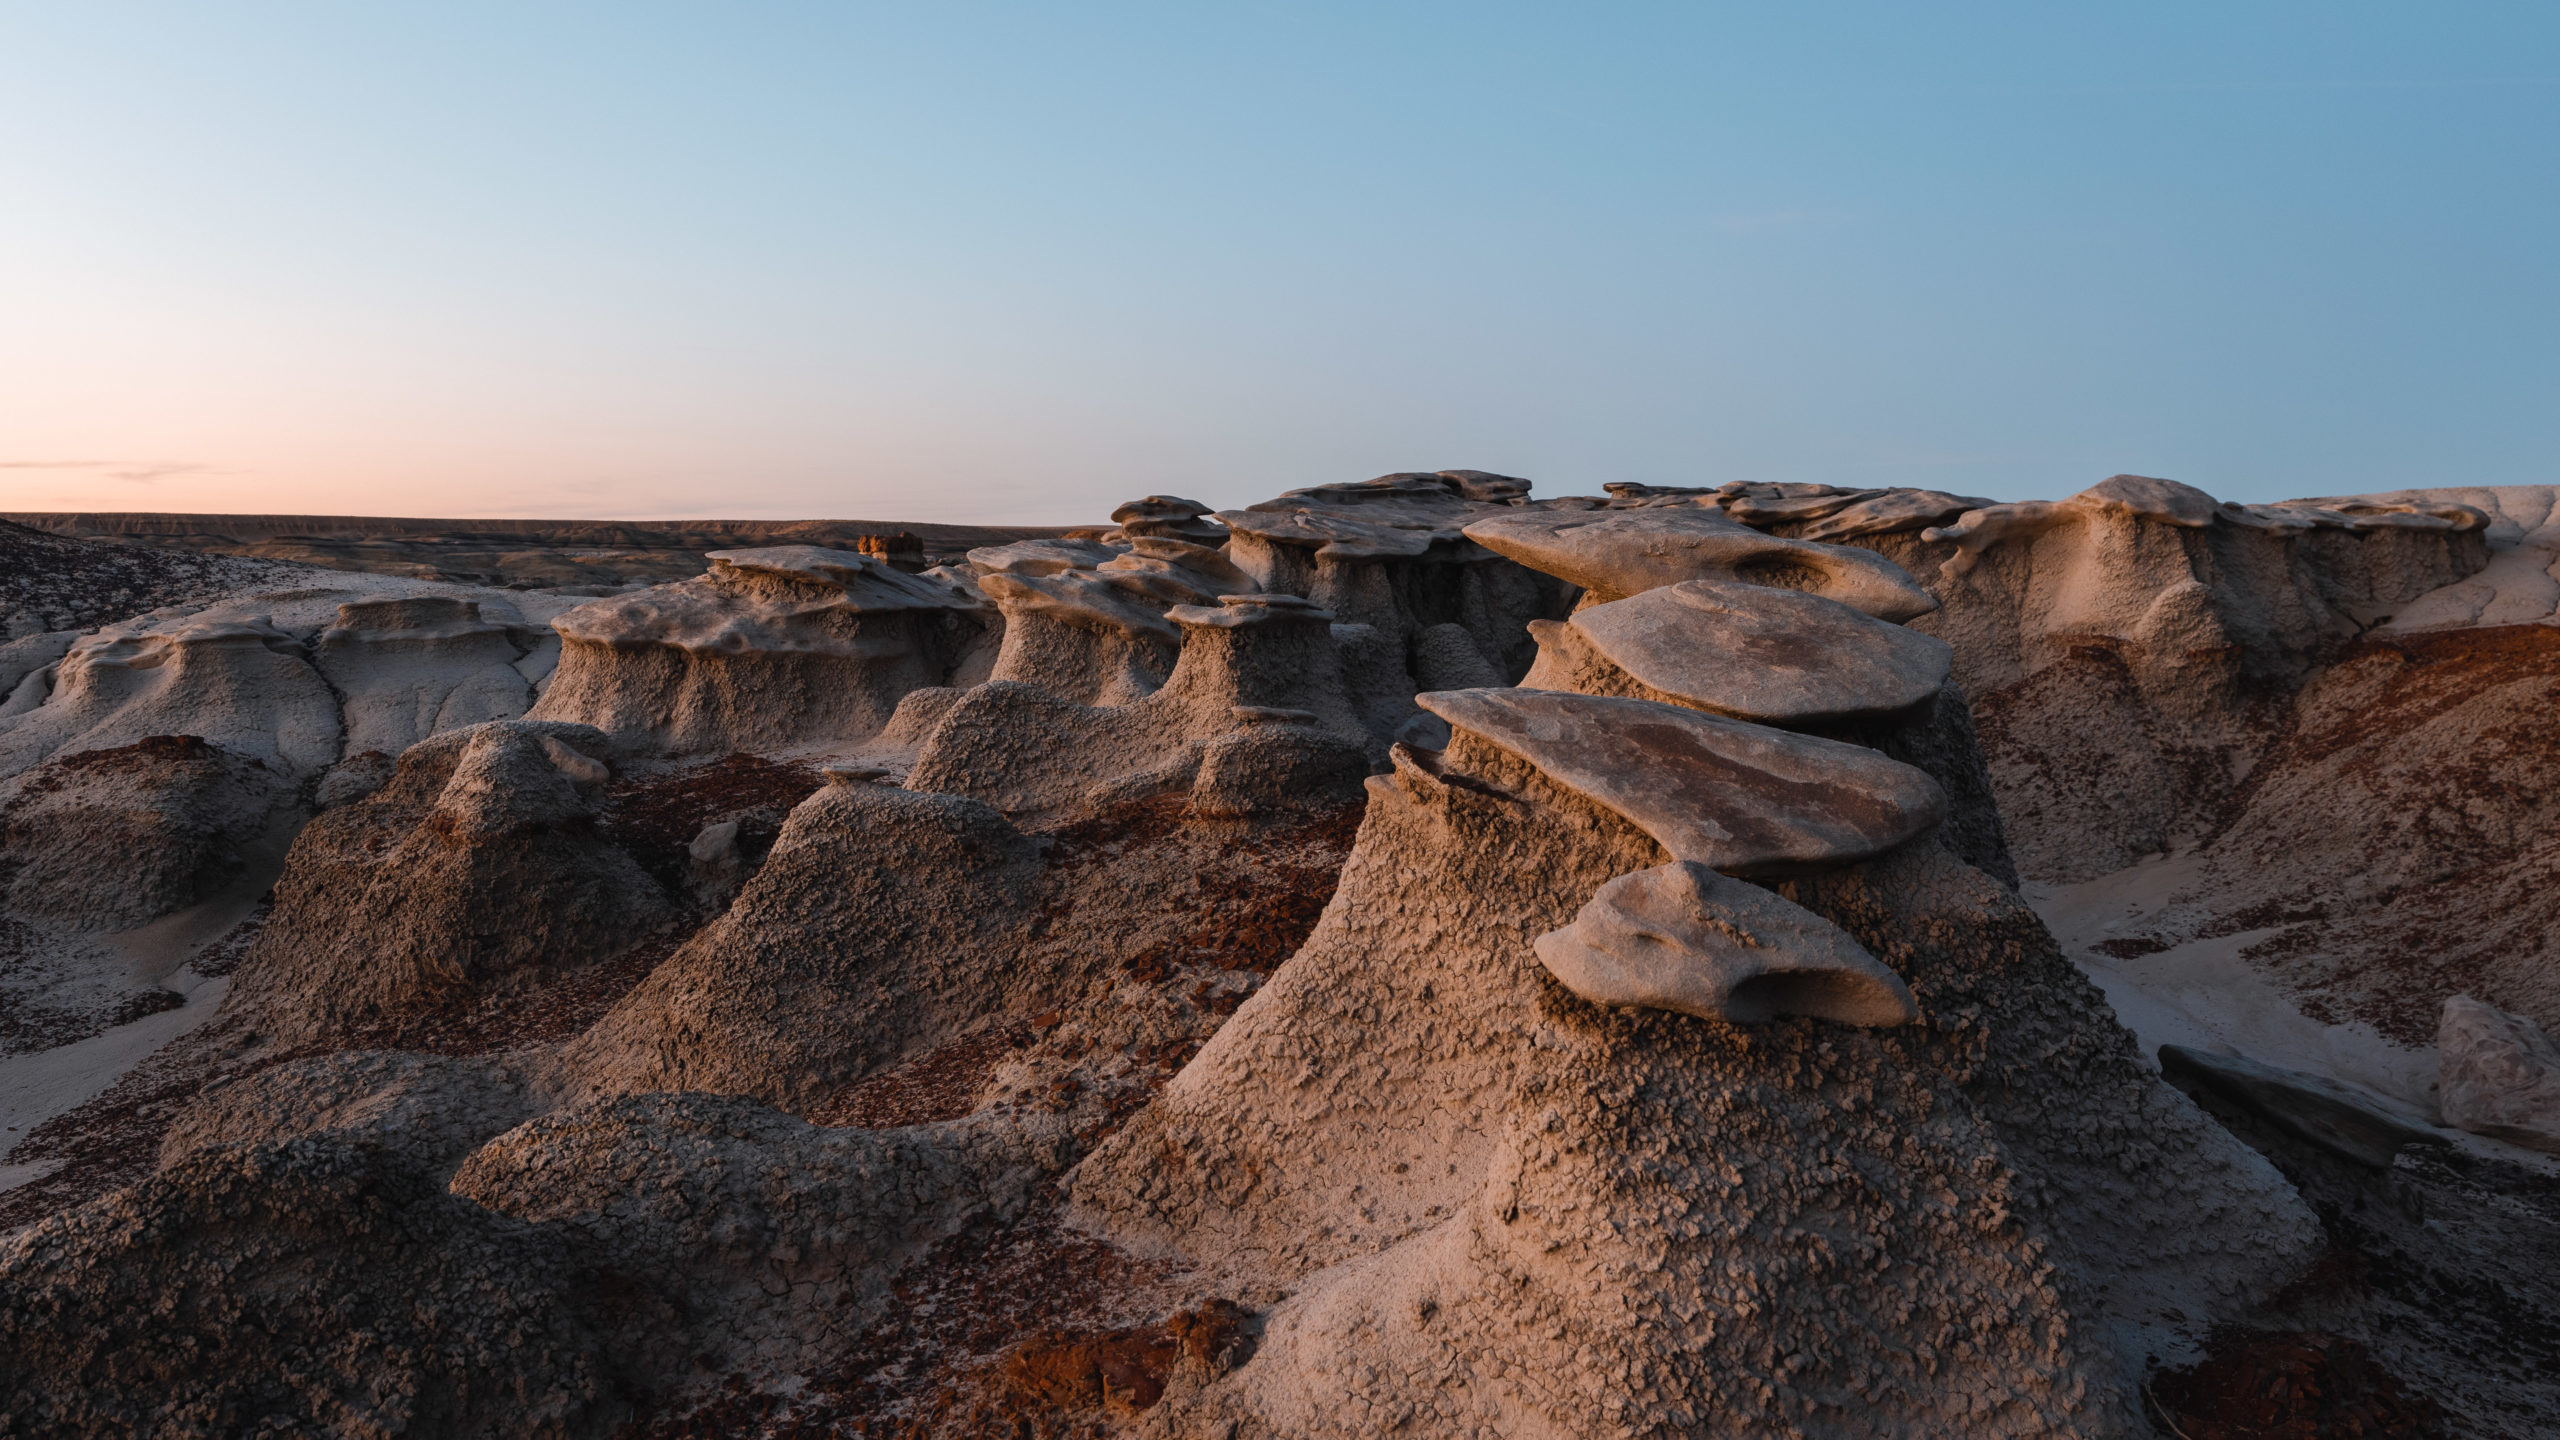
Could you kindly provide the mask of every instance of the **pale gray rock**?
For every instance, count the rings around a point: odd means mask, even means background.
[[[1692,507],[1591,511],[1514,510],[1470,521],[1467,537],[1524,565],[1581,586],[1593,604],[1692,579],[1716,579],[1813,592],[1884,620],[1905,621],[1935,609],[1937,602],[1894,563],[1869,551],[1765,535],[1711,510]]]
[[[2438,1026],[2438,1101],[2445,1120],[2457,1128],[2541,1150],[2560,1153],[2560,1051],[2537,1023],[2466,996],[2453,996],[2444,1003]]]
[[[50,694],[39,707],[0,721],[0,776],[16,773],[47,757],[132,744],[155,736],[193,735],[266,764],[278,773],[298,779],[338,760],[342,736],[339,703],[294,636],[263,617],[138,620],[83,636],[59,660]]]
[[[1632,820],[1678,858],[1737,875],[1761,877],[1806,873],[1876,857],[1926,833],[1946,816],[1945,792],[1927,774],[1864,747],[1796,734],[1650,701],[1530,690],[1473,690],[1424,694],[1418,702],[1450,723],[1528,761],[1556,783]]]
[[[1661,700],[1781,727],[1826,725],[1903,713],[1930,700],[1948,680],[1953,653],[1944,640],[1876,619],[1816,594],[1716,581],[1687,581],[1578,611],[1568,622],[1539,622],[1540,657],[1523,686]]]
[[[1909,987],[1835,924],[1777,895],[1694,863],[1676,862],[1613,878],[1584,905],[1570,925],[1538,936],[1532,947],[1542,965],[1576,995],[1597,1005],[1652,1007],[1742,1025],[1798,1015],[1863,1027],[1901,1026],[1919,1018]]]
[[[2165,1078],[2194,1094],[2235,1105],[2297,1138],[2377,1170],[2387,1168],[2402,1146],[2441,1140],[2431,1129],[2387,1113],[2373,1097],[2328,1077],[2271,1066],[2238,1054],[2223,1055],[2175,1045],[2163,1045],[2158,1053]]]
[[[878,733],[910,690],[947,683],[984,636],[993,619],[972,596],[854,552],[785,546],[713,553],[705,576],[577,605],[552,621],[563,642],[559,665],[531,712],[532,718],[592,724],[631,743],[670,753],[731,750],[821,741],[864,740]]]
[[[339,606],[338,623],[322,631],[312,646],[314,664],[345,699],[346,747],[352,754],[375,750],[393,754],[437,731],[523,715],[535,700],[532,685],[516,665],[533,646],[529,632],[484,617],[480,603],[451,596],[419,595],[352,601]]]

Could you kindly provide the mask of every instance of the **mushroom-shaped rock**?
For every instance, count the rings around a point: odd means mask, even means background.
[[[1005,637],[990,678],[1037,685],[1080,703],[1118,705],[1141,699],[1165,681],[1177,661],[1180,633],[1165,612],[1172,607],[1208,604],[1224,593],[1255,588],[1251,579],[1214,549],[1173,538],[1141,535],[1118,545],[1078,540],[1035,541],[971,552],[981,587],[1005,614]]]
[[[1224,541],[1226,533],[1223,527],[1204,518],[1211,508],[1199,502],[1171,496],[1152,495],[1120,505],[1110,516],[1128,538],[1154,537],[1190,542],[1214,547]]]
[[[878,731],[907,691],[944,683],[985,631],[985,610],[965,593],[858,553],[804,545],[711,553],[712,569],[701,577],[579,605],[553,620],[564,644],[558,670],[533,712],[534,718],[585,723],[672,751],[748,748],[820,740],[860,740]]]
[[[1416,698],[1427,710],[1532,764],[1556,783],[1625,816],[1679,858],[1739,876],[1772,877],[1808,873],[1874,858],[1921,835],[1945,818],[1944,790],[1924,772],[1864,747],[1781,731],[1651,701],[1541,691],[1496,689],[1428,693]]]
[[[1650,1007],[1742,1024],[1798,1015],[1867,1027],[1901,1026],[1919,1017],[1909,986],[1837,925],[1775,894],[1694,863],[1676,862],[1617,877],[1602,887],[1566,927],[1540,935],[1532,947],[1543,965],[1579,997],[1598,1005]]]
[[[1541,657],[1523,683],[1526,687],[1664,700],[1748,720],[1784,726],[1817,726],[1897,714],[1932,700],[1949,677],[1953,651],[1942,639],[1878,620],[1818,595],[1729,582],[1689,581],[1581,610],[1566,622],[1533,622]]]
[[[1414,687],[1405,650],[1414,635],[1437,624],[1460,624],[1504,678],[1521,674],[1532,657],[1524,629],[1527,620],[1566,614],[1574,598],[1568,588],[1550,576],[1508,563],[1462,533],[1471,520],[1515,511],[1528,482],[1481,472],[1411,473],[1356,483],[1312,486],[1218,516],[1231,533],[1225,552],[1261,592],[1303,595],[1335,613],[1343,625],[1373,627],[1382,655],[1393,652],[1392,675],[1378,678],[1403,692],[1391,707],[1401,712]]]
[[[1869,551],[1765,535],[1709,510],[1692,507],[1589,511],[1517,510],[1485,515],[1464,527],[1468,538],[1528,566],[1583,587],[1593,600],[1604,602],[1690,579],[1717,579],[1813,592],[1883,620],[1904,621],[1936,609],[1936,601],[1893,562]]]

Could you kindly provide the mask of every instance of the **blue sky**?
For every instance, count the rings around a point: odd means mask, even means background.
[[[0,3],[0,508],[1085,521],[1148,491],[1237,504],[1291,486],[1413,468],[1501,469],[1566,494],[1610,481],[1916,484],[2003,497],[2062,495],[2119,470],[2171,476],[2244,501],[2429,484],[2560,483],[2560,6],[2549,4],[1028,5]]]

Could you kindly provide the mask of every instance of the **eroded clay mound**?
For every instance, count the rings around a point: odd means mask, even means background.
[[[194,736],[164,736],[105,750],[87,750],[49,762],[18,778],[0,806],[0,875],[9,908],[20,914],[81,931],[126,930],[192,905],[228,883],[244,866],[243,851],[267,829],[271,812],[291,798],[282,778],[257,759],[222,749]]]
[[[367,800],[322,814],[296,840],[272,915],[237,977],[228,1006],[272,1035],[292,1041],[340,1035],[457,1005],[542,971],[608,958],[646,935],[671,909],[667,896],[626,853],[595,831],[594,806],[609,775],[604,735],[588,727],[508,720],[446,733],[405,751],[394,780]]]
[[[332,1135],[265,1145],[214,1145],[136,1187],[0,1240],[0,1392],[9,1396],[8,1423],[19,1434],[254,1434],[282,1422],[315,1433],[396,1436],[557,1436],[596,1434],[630,1411],[622,1365],[646,1361],[613,1343],[615,1327],[639,1320],[630,1289],[600,1284],[562,1243],[451,1195],[382,1148]]]

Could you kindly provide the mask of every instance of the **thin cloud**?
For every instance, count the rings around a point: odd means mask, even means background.
[[[206,475],[230,473],[218,467],[198,462],[108,460],[79,460],[57,461],[20,460],[0,462],[0,470],[59,471],[77,471],[101,474],[108,478],[147,486],[166,477],[184,475]]]

